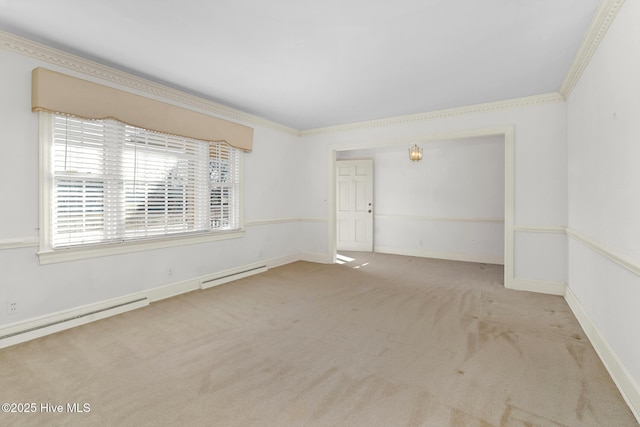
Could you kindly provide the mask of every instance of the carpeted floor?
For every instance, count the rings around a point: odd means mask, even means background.
[[[349,253],[355,259],[339,266],[298,262],[225,285],[172,298],[135,311],[5,349],[0,350],[0,401],[37,404],[37,413],[0,414],[0,425],[145,426],[350,426],[633,426],[638,425],[562,297],[506,290],[502,287],[502,266],[373,254]],[[86,412],[68,413],[67,403]],[[51,412],[55,405],[63,405],[63,413]]]

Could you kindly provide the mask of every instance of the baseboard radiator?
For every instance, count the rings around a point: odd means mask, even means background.
[[[200,279],[200,288],[205,289],[250,276],[261,273],[266,272],[268,269],[266,265],[262,265],[240,270],[232,270],[214,275],[204,277]]]
[[[0,348],[6,347],[58,332],[88,323],[149,305],[149,300],[145,297],[106,306],[89,308],[87,312],[59,314],[7,328],[5,333],[0,336]]]
[[[17,323],[0,328],[0,348],[7,347],[95,321],[146,306],[155,301],[198,289],[205,289],[268,271],[267,265],[254,264],[235,269],[228,270],[151,290],[73,309]]]

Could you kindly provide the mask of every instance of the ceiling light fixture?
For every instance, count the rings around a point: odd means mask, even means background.
[[[409,149],[409,157],[411,161],[418,161],[422,160],[423,154],[423,149],[416,144],[415,144],[410,148]]]

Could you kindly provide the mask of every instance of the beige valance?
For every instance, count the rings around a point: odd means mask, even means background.
[[[102,119],[111,118],[138,127],[165,133],[214,142],[224,141],[234,147],[251,152],[253,141],[253,129],[239,124],[113,88],[42,68],[35,68],[32,73],[32,111],[42,111],[67,114],[89,119]]]

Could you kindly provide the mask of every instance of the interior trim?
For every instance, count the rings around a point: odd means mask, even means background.
[[[113,243],[90,245],[85,246],[61,249],[42,250],[37,253],[41,265],[114,255],[179,246],[223,240],[239,238],[244,237],[244,230],[239,230],[221,231],[201,233],[135,240],[119,243]]]
[[[531,226],[515,225],[513,229],[516,232],[539,233],[566,234],[566,227],[558,227],[536,226]]]
[[[24,238],[16,238],[6,239],[0,240],[0,250],[7,249],[11,249],[31,247],[39,247],[39,238],[35,237],[26,237]]]
[[[554,92],[545,94],[486,103],[421,113],[399,116],[388,118],[320,128],[306,130],[300,131],[300,136],[305,136],[317,134],[351,131],[362,129],[406,124],[408,123],[449,118],[457,116],[498,111],[535,105],[564,102],[564,98],[557,92]]]
[[[567,284],[562,282],[554,282],[541,280],[521,278],[514,278],[509,289],[554,295],[563,296],[567,287]]]
[[[601,0],[593,16],[587,31],[584,36],[566,76],[561,86],[560,93],[565,101],[568,99],[573,89],[579,80],[609,28],[614,19],[625,0]]]
[[[626,368],[604,336],[598,329],[589,315],[575,295],[568,286],[564,295],[565,300],[569,306],[607,370],[636,419],[640,422],[640,386]]]
[[[503,224],[505,219],[499,218],[490,218],[468,217],[448,217],[428,216],[406,215],[382,214],[376,214],[373,218],[380,219],[407,221],[426,221],[449,222],[459,222],[482,223],[490,223]]]
[[[327,218],[315,217],[288,217],[290,218],[269,219],[253,220],[245,221],[244,223],[245,227],[252,226],[256,226],[277,224],[299,222],[327,222]]]
[[[102,81],[108,81],[117,85],[126,87],[136,92],[140,92],[194,108],[194,109],[208,112],[220,117],[231,119],[237,123],[258,125],[274,129],[298,136],[298,130],[285,126],[197,96],[192,95],[146,79],[132,75],[81,57],[0,30],[0,48],[37,59],[60,67],[94,77]]]
[[[626,254],[619,250],[602,243],[575,230],[568,228],[567,233],[569,236],[577,240],[614,262],[634,273],[640,276],[640,260]]]
[[[149,304],[147,298],[141,298],[136,300],[126,301],[119,299],[117,303],[111,306],[113,300],[62,312],[58,312],[50,316],[46,316],[33,321],[20,324],[15,324],[0,330],[0,348],[3,348],[38,338],[82,325],[116,315],[139,308],[145,307]],[[11,333],[6,331],[11,331],[12,327],[16,332]]]
[[[24,55],[120,85],[190,106],[241,122],[268,127],[298,136],[345,131],[401,124],[411,122],[448,118],[454,116],[501,110],[532,105],[561,102],[567,100],[625,0],[601,0],[559,91],[551,93],[474,105],[382,119],[300,131],[263,118],[156,83],[103,65],[69,53],[0,30],[0,47]]]
[[[254,268],[258,267],[273,268],[299,261],[330,263],[330,257],[326,254],[297,252],[251,264],[246,264],[237,268],[209,274],[137,292],[111,299],[72,308],[0,326],[0,348],[6,347],[58,332],[66,329],[109,317],[129,310],[146,306],[152,303],[188,292],[202,289],[202,282],[216,276],[254,269],[255,272],[262,271]]]

